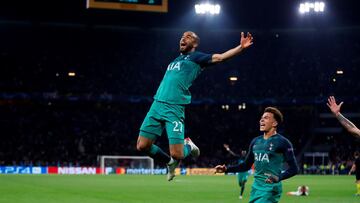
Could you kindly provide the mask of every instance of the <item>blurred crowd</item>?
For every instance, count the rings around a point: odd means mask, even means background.
[[[61,94],[74,94],[111,95],[115,97],[152,97],[163,76],[167,66],[178,54],[178,43],[183,30],[135,30],[123,28],[62,27],[50,26],[16,26],[2,30],[1,36],[0,63],[3,72],[0,76],[0,92],[22,92],[26,93],[43,92],[53,92]],[[299,31],[289,30],[254,32],[254,46],[238,57],[204,71],[196,81],[192,89],[195,100],[205,101],[210,100],[219,101],[244,100],[257,101],[270,100],[291,102],[295,103],[303,101],[312,103],[325,98],[330,94],[352,98],[360,87],[356,76],[360,75],[358,67],[360,63],[360,41],[358,37],[360,30],[329,30]],[[222,52],[237,45],[240,39],[238,31],[199,32],[201,43],[199,50],[208,53],[215,53]],[[230,75],[239,78],[234,83],[229,80]],[[73,72],[77,75],[73,77],[67,76],[69,72]],[[343,71],[339,75],[336,71]]]
[[[78,102],[57,101],[49,102],[34,102],[30,101],[20,102],[14,102],[0,105],[0,126],[2,130],[0,148],[0,165],[32,165],[55,166],[98,166],[98,155],[142,155],[135,150],[136,141],[141,123],[151,103],[136,103]],[[259,119],[265,106],[259,106],[249,105],[246,109],[238,110],[237,106],[230,106],[228,110],[223,109],[221,105],[190,105],[186,111],[185,134],[193,139],[200,148],[202,154],[198,160],[186,159],[181,166],[202,167],[212,167],[220,163],[231,163],[235,160],[223,148],[223,143],[229,143],[234,152],[239,153],[243,150],[248,150],[249,144],[254,137],[261,135],[259,131]],[[321,151],[330,152],[327,161],[340,165],[344,162],[353,160],[351,152],[356,150],[359,145],[356,139],[344,132],[333,134],[333,138],[329,139],[313,132],[312,126],[316,118],[310,109],[314,107],[295,106],[279,106],[285,116],[285,122],[278,132],[284,135],[293,143],[296,155],[299,161],[299,165],[312,163],[303,158],[304,151]],[[157,140],[157,144],[168,152],[168,142],[165,134]],[[322,142],[318,143],[313,137],[317,135]],[[311,147],[306,147],[311,140]]]

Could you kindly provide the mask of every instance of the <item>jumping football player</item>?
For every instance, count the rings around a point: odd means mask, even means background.
[[[200,152],[199,148],[188,138],[184,139],[185,126],[184,122],[185,118],[185,106],[191,102],[191,95],[189,89],[193,82],[204,69],[210,65],[225,61],[239,54],[244,50],[253,44],[253,36],[248,32],[246,37],[243,32],[241,35],[240,44],[233,48],[221,54],[208,54],[196,51],[200,43],[200,39],[196,33],[187,30],[182,36],[179,42],[179,47],[180,55],[169,64],[166,70],[165,74],[155,95],[154,100],[141,126],[137,142],[137,150],[144,152],[156,160],[168,166],[168,173],[167,178],[169,182],[175,177],[175,169],[181,160],[190,155],[199,156]],[[154,143],[157,138],[162,135],[164,128],[167,134],[169,142],[169,146],[170,156],[166,153]]]

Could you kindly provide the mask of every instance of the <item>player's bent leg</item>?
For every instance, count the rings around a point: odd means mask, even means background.
[[[184,121],[184,106],[173,105],[169,107],[168,116],[165,123],[165,127],[167,134],[169,142],[169,148],[171,159],[168,165],[168,181],[171,181],[175,176],[175,170],[178,165],[180,161],[190,154],[191,149],[189,145],[184,147],[184,128],[185,130]]]
[[[147,137],[140,135],[139,134],[137,141],[136,149],[139,151],[143,152],[147,152],[150,151],[151,146],[154,142],[155,138],[151,139]]]
[[[184,153],[184,144],[182,143],[177,143],[175,144],[169,144],[170,155],[173,159],[180,160],[185,158]],[[189,152],[188,153],[189,155]]]
[[[240,192],[239,199],[242,199],[243,198],[243,194],[245,189],[245,182],[241,182],[240,185],[241,189]]]
[[[243,181],[241,183],[241,194],[242,196],[245,188],[245,183],[247,182]]]
[[[198,147],[192,142],[190,138],[186,138],[185,140],[181,139],[176,139],[170,138],[169,140],[170,156],[177,160],[181,160],[184,159],[190,155],[192,155],[196,157],[200,154],[200,151]]]
[[[175,176],[175,170],[178,166],[180,162],[180,160],[184,158],[184,154],[183,149],[184,149],[184,145],[181,143],[174,144],[174,142],[170,142],[169,146],[171,159],[169,163],[167,165],[168,170],[167,179],[169,181],[173,180],[173,179]]]
[[[162,132],[163,132],[164,124],[162,121],[157,109],[161,108],[157,102],[153,102],[151,106],[149,111],[144,119],[140,129],[139,137],[138,138],[136,147],[138,151],[145,152],[149,152],[151,151],[151,147],[156,139],[161,136]]]
[[[151,139],[147,137],[140,135],[139,135],[137,143],[137,150],[142,152],[146,154],[154,159],[160,163],[165,164],[169,163],[170,159],[170,156],[167,154],[160,148],[156,145],[152,143],[154,143],[154,139]]]
[[[237,173],[236,177],[237,175],[237,179],[239,187],[242,187],[241,182],[242,184],[242,178],[240,173]]]
[[[179,165],[180,161],[181,160],[185,158],[191,154],[196,157],[200,154],[200,151],[198,147],[192,142],[190,138],[185,139],[185,145],[184,143],[184,139],[173,138],[169,138],[169,146],[171,159],[169,163],[168,164],[168,181],[171,181],[175,176],[175,170],[178,165]]]

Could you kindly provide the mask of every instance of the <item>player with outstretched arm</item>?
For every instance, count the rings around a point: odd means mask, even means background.
[[[168,169],[167,179],[170,181],[175,177],[175,169],[181,160],[190,155],[195,157],[199,156],[200,152],[199,148],[187,137],[184,141],[185,124],[184,126],[185,114],[185,106],[191,102],[191,95],[189,89],[193,82],[204,69],[211,65],[225,61],[239,54],[245,49],[249,47],[253,44],[253,36],[249,33],[245,34],[241,32],[240,44],[233,48],[221,54],[208,54],[196,51],[200,43],[200,39],[196,33],[187,30],[182,36],[179,42],[179,47],[180,55],[169,64],[166,70],[165,74],[155,95],[154,100],[141,126],[136,148],[140,151],[145,153],[159,162],[167,165]],[[164,128],[168,137],[170,156],[166,153],[154,143],[157,138],[162,135]]]
[[[360,129],[354,124],[349,120],[341,114],[340,110],[342,105],[343,105],[343,101],[338,104],[337,105],[336,100],[334,96],[330,96],[328,99],[328,101],[327,105],[331,111],[341,124],[347,131],[353,135],[358,138],[360,138]]]
[[[238,172],[237,175],[238,184],[240,188],[240,190],[239,199],[243,199],[243,195],[245,188],[246,183],[248,179],[249,173],[250,172],[247,171],[243,172]],[[246,151],[244,150],[241,151],[241,154],[238,154],[234,152],[231,150],[229,145],[227,144],[225,144],[223,145],[226,150],[227,151],[233,156],[237,159],[237,163],[240,164],[244,162],[246,155]]]

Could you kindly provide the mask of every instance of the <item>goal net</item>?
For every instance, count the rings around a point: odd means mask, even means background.
[[[118,168],[122,168],[127,170],[131,169],[132,170],[145,170],[147,174],[153,174],[154,168],[154,161],[151,157],[145,156],[120,156],[106,155],[97,156],[100,163],[100,166],[101,174],[108,174],[115,173]]]

